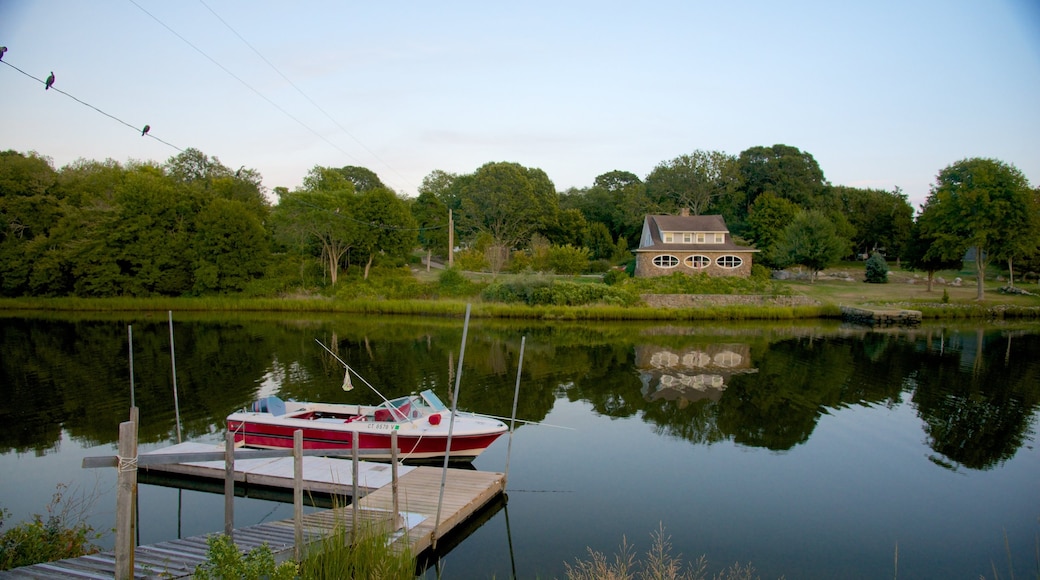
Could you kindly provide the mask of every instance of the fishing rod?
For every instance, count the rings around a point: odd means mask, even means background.
[[[325,350],[344,366],[346,370],[344,385],[344,390],[350,390],[352,387],[350,380],[350,373],[353,372],[359,379],[382,399],[387,405],[391,412],[395,412],[404,419],[408,419],[402,412],[390,403],[388,399],[362,376],[353,369],[337,355],[319,340],[316,337],[315,341]]]

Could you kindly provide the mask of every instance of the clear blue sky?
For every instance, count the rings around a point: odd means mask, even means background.
[[[412,195],[433,169],[467,174],[489,161],[508,161],[543,169],[559,190],[590,186],[599,174],[622,169],[644,178],[657,164],[698,149],[738,154],[749,147],[784,143],[812,153],[832,184],[903,190],[917,207],[940,169],[964,157],[993,157],[1018,166],[1035,186],[1040,182],[1040,4],[1037,0],[761,1],[733,2],[482,2],[139,0],[0,0],[0,44],[9,47],[3,59],[42,80],[53,70],[58,88],[134,126],[151,125],[151,134],[180,148],[196,147],[234,169],[242,165],[260,170],[266,186],[296,188],[313,165],[369,167],[398,192]],[[164,161],[177,152],[0,64],[0,149],[35,150],[61,166],[78,158]]]

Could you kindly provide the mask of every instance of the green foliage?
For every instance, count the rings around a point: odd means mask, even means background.
[[[361,526],[351,533],[343,525],[337,524],[331,533],[325,536],[317,547],[306,555],[300,566],[300,577],[304,579],[316,578],[329,579],[412,580],[415,576],[416,561],[407,550],[398,553],[387,541],[388,534],[384,532],[375,524]]]
[[[887,283],[889,269],[886,261],[880,253],[874,252],[866,262],[865,267],[866,282],[871,283]]]
[[[616,285],[631,277],[623,270],[611,269],[604,274],[603,281],[608,285]]]
[[[476,295],[481,290],[482,286],[469,280],[456,268],[449,268],[442,271],[438,277],[438,281],[435,294],[445,297],[464,297]]]
[[[944,288],[943,291],[943,295],[941,301],[944,304],[948,304],[950,301],[950,297],[948,291],[948,289]]]
[[[33,520],[19,524],[0,535],[0,570],[9,570],[13,568],[95,553],[100,550],[92,542],[101,536],[85,521],[86,505],[79,498],[69,498],[65,495],[69,487],[65,484],[59,484],[47,509],[46,519],[40,514],[34,515]],[[0,508],[0,529],[11,514],[5,509]]]
[[[790,291],[767,277],[753,276],[747,278],[737,277],[712,277],[705,273],[687,274],[676,272],[666,276],[632,278],[624,281],[624,287],[636,294],[754,294],[785,295]]]
[[[336,287],[336,298],[343,300],[355,300],[363,298],[390,299],[398,300],[424,298],[428,297],[429,287],[421,283],[415,278],[407,267],[401,268],[375,268],[367,279],[356,275],[344,277]]]
[[[563,246],[553,246],[548,249],[547,262],[549,269],[556,273],[565,275],[582,273],[588,267],[590,254],[589,250],[583,247],[575,247],[568,244]]]
[[[218,534],[207,537],[207,561],[199,565],[194,572],[194,578],[201,580],[290,580],[295,579],[298,571],[296,564],[290,561],[276,564],[272,551],[266,543],[244,554],[239,549],[228,535]]]
[[[519,302],[531,306],[541,305],[576,306],[600,303],[614,305],[632,305],[638,301],[638,297],[620,287],[593,283],[583,284],[566,281],[556,281],[542,277],[529,277],[506,282],[493,283],[484,289],[481,295],[484,300],[511,303]]]
[[[460,269],[466,271],[488,271],[490,267],[483,251],[473,248],[469,248],[456,253],[454,258],[455,266]]]
[[[492,162],[484,165],[471,175],[461,177],[456,180],[461,202],[460,210],[457,216],[460,232],[473,236],[481,232],[490,234],[496,244],[508,250],[514,249],[536,232],[544,232],[557,222],[559,209],[555,187],[542,169],[526,168],[516,163]]]
[[[800,212],[785,229],[775,248],[773,260],[779,266],[798,264],[808,267],[812,274],[811,280],[815,281],[816,273],[841,259],[848,252],[849,244],[848,240],[840,235],[833,221],[820,211],[813,210]]]

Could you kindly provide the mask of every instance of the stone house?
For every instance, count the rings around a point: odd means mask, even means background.
[[[719,215],[705,215],[691,216],[685,208],[680,215],[646,215],[638,247],[635,251],[636,259],[635,276],[643,277],[669,275],[674,272],[693,274],[702,272],[712,276],[750,276],[755,248],[734,245],[724,219]]]

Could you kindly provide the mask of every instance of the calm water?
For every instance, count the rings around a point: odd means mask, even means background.
[[[1040,532],[1040,452],[1036,447],[1040,378],[1040,325],[928,326],[913,330],[874,330],[830,324],[576,324],[472,320],[465,352],[460,407],[497,415],[510,415],[521,336],[527,340],[518,417],[553,425],[522,425],[513,436],[507,503],[490,508],[426,578],[563,578],[566,564],[587,556],[587,547],[612,555],[624,538],[642,554],[662,526],[675,552],[690,560],[706,553],[713,571],[737,562],[751,562],[763,578],[891,578],[897,547],[900,578],[976,578],[996,571],[1009,578],[1008,552],[1020,577],[1036,570],[1035,543]],[[133,325],[136,403],[141,408],[143,450],[176,441],[167,314],[81,317],[0,314],[0,502],[18,522],[44,512],[58,484],[70,485],[65,497],[90,498],[90,522],[104,532],[114,525],[114,469],[81,470],[84,456],[114,454],[117,431],[130,403],[127,326]],[[370,393],[341,391],[342,370],[314,341],[335,345],[339,354],[388,397],[430,386],[447,401],[459,355],[461,319],[300,315],[236,317],[174,313],[177,375],[184,439],[221,441],[223,416],[262,395],[342,402],[371,402]],[[215,494],[142,484],[140,494],[142,543],[222,530],[223,498]],[[236,499],[237,526],[291,517],[291,505],[254,498]],[[477,469],[503,471],[509,440],[504,437],[474,463]]]

